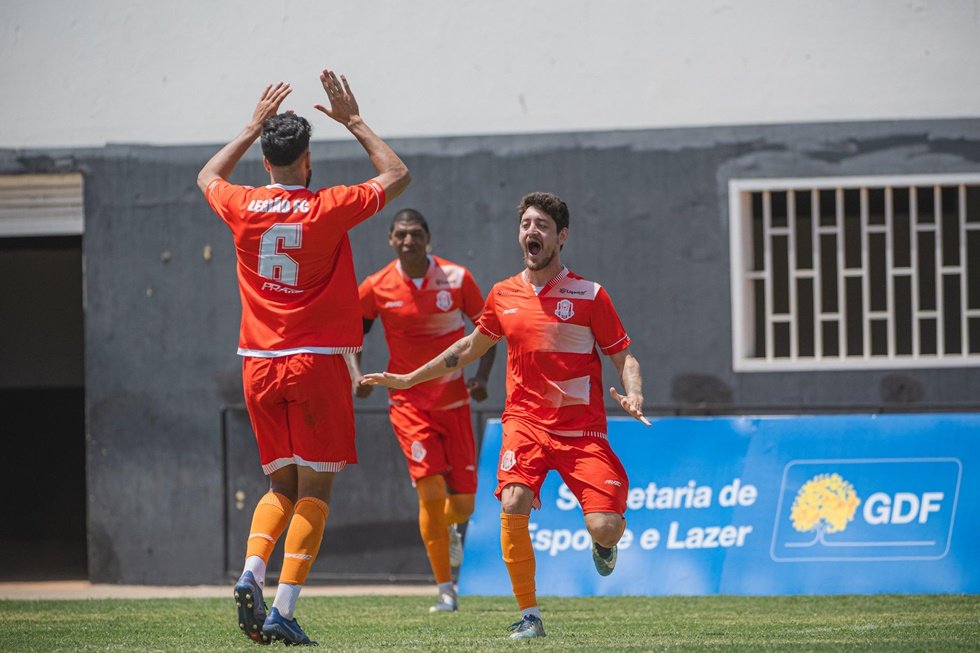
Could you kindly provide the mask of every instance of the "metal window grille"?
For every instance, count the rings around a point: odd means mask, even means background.
[[[980,366],[980,174],[879,177],[733,180],[729,182],[733,329],[733,363],[735,371],[765,371]]]

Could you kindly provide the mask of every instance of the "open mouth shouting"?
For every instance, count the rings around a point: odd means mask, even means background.
[[[542,249],[542,243],[535,239],[529,238],[526,243],[526,249],[528,253],[532,256],[536,256],[541,253]]]

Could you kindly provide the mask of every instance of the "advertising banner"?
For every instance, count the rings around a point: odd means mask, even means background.
[[[980,414],[865,415],[674,418],[655,419],[650,429],[629,418],[610,418],[608,437],[630,476],[626,531],[619,545],[619,561],[612,576],[599,577],[591,562],[591,542],[577,501],[555,471],[550,473],[541,491],[542,509],[531,512],[530,529],[536,558],[538,594],[563,596],[732,594],[743,595],[870,593],[980,593]],[[493,497],[502,436],[501,422],[492,420],[486,427],[480,461],[476,512],[468,528],[459,588],[462,594],[509,595],[510,583],[501,558],[499,540],[499,502]]]

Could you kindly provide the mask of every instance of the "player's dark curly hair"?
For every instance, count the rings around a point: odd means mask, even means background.
[[[431,235],[425,218],[420,212],[414,209],[408,208],[400,211],[393,217],[389,231],[390,235],[394,230],[395,224],[399,222],[406,222],[421,225],[427,236]]]
[[[541,192],[535,192],[525,195],[522,199],[518,207],[518,216],[521,217],[528,208],[533,207],[547,214],[555,221],[558,233],[569,226],[569,211],[566,203],[557,196],[551,193]]]
[[[293,113],[283,113],[268,118],[264,121],[261,138],[261,145],[262,151],[269,163],[275,166],[287,166],[293,163],[308,150],[312,131],[310,123],[304,118]]]

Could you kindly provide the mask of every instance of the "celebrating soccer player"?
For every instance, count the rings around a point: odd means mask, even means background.
[[[391,389],[389,399],[390,421],[407,460],[409,472],[419,496],[419,528],[438,588],[439,599],[430,612],[453,612],[458,607],[450,569],[462,563],[462,544],[457,524],[465,523],[473,512],[476,483],[476,452],[468,397],[481,401],[487,397],[486,384],[496,351],[491,347],[482,357],[476,374],[465,383],[460,369],[409,389]],[[431,232],[423,215],[414,209],[405,209],[394,215],[388,241],[398,258],[364,280],[359,289],[365,334],[377,317],[381,318],[389,351],[388,370],[407,373],[432,358],[464,335],[464,315],[475,323],[483,309],[484,298],[467,268],[428,253]],[[349,355],[357,395],[368,396],[373,386],[357,384],[361,375],[358,355]]]
[[[360,185],[308,190],[311,177],[310,122],[292,112],[276,113],[292,88],[283,82],[266,88],[244,130],[204,165],[197,180],[211,207],[231,230],[235,242],[242,315],[238,353],[243,357],[243,376],[246,404],[258,446],[263,471],[270,479],[270,489],[255,508],[248,538],[244,571],[234,589],[240,629],[259,644],[278,639],[288,644],[313,644],[293,618],[297,598],[318,552],[328,513],[334,474],[356,460],[351,380],[343,354],[360,350],[363,335],[358,313],[358,296],[348,230],[379,211],[406,188],[411,180],[405,164],[365,123],[346,79],[327,69],[319,76],[331,107],[314,107],[347,128],[365,149],[378,175]],[[252,143],[260,136],[264,162],[271,184],[258,188],[234,185],[226,180]],[[262,596],[266,567],[276,542],[285,530],[285,554],[274,604],[268,615]]]
[[[593,540],[593,561],[599,574],[607,576],[615,567],[618,542],[624,531],[628,481],[626,472],[607,441],[600,359],[596,348],[611,358],[619,373],[625,396],[610,387],[610,393],[628,414],[649,425],[642,412],[642,384],[639,364],[629,351],[630,341],[606,291],[598,284],[575,275],[560,263],[560,251],[568,236],[569,213],[566,203],[551,193],[533,193],[524,197],[519,206],[519,238],[526,270],[493,286],[475,329],[427,363],[407,374],[387,372],[365,375],[360,383],[402,389],[445,375],[481,357],[503,337],[508,343],[507,395],[503,417],[503,440],[498,464],[496,496],[501,500],[501,549],[522,617],[511,628],[515,639],[545,636],[536,597],[534,552],[529,530],[529,516],[533,506],[540,506],[539,492],[548,471],[555,468],[582,506],[586,527]]]

